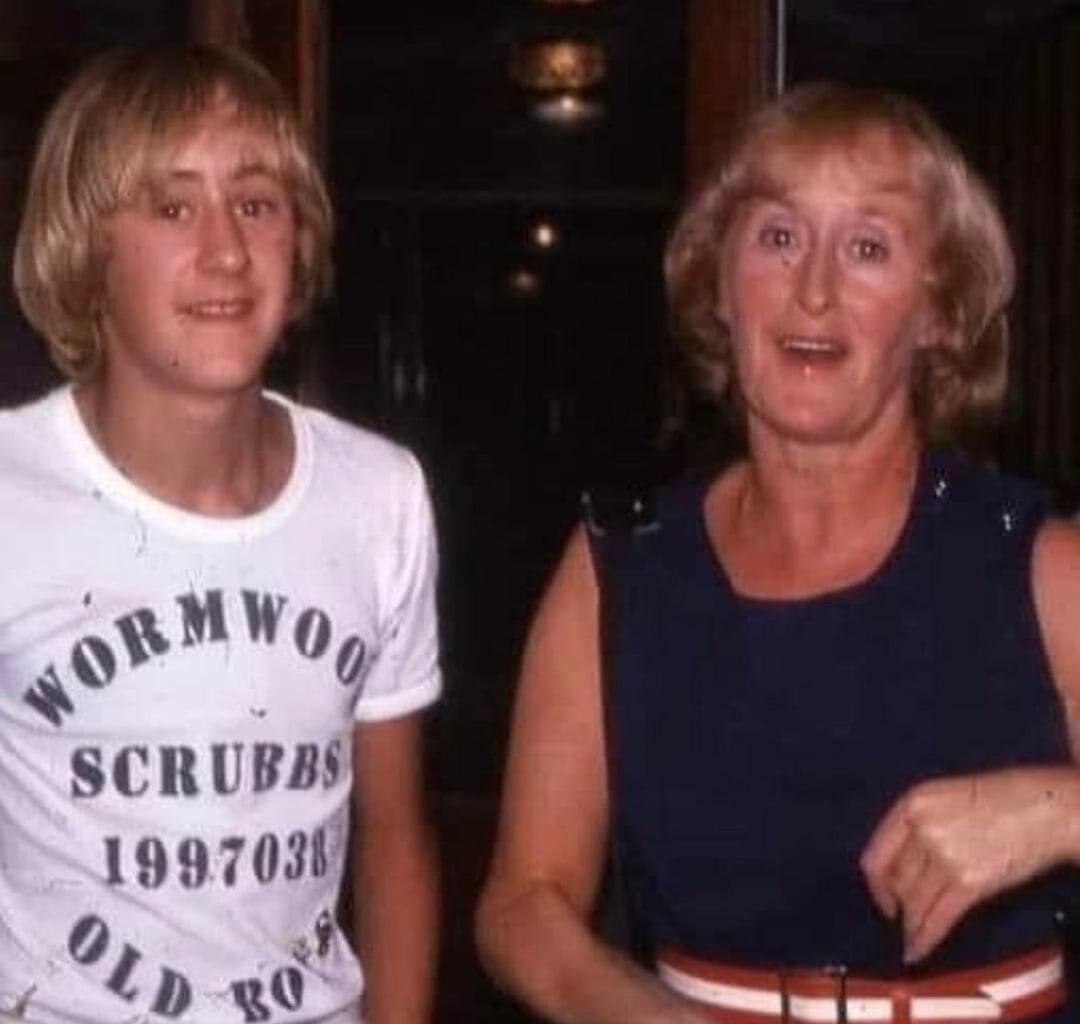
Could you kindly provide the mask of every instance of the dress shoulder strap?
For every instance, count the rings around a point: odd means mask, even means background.
[[[634,909],[634,895],[628,886],[619,836],[611,741],[614,676],[613,663],[614,564],[633,547],[659,532],[660,526],[655,489],[602,489],[587,490],[582,496],[582,521],[585,527],[598,587],[601,666],[601,688],[605,752],[608,782],[609,830],[608,859],[596,913],[597,926],[603,938],[651,970],[652,953]]]

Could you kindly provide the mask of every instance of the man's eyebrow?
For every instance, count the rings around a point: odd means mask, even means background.
[[[254,177],[265,177],[277,180],[281,179],[281,173],[278,167],[262,159],[251,159],[240,162],[229,174],[230,180],[242,180]]]
[[[141,184],[147,188],[159,188],[171,182],[198,182],[203,176],[198,172],[181,168],[170,168],[160,167],[147,169],[141,177]]]
[[[194,168],[176,167],[163,167],[147,171],[144,177],[144,184],[149,187],[158,187],[171,182],[186,182],[197,183],[206,178],[203,172]],[[229,181],[239,181],[254,178],[265,178],[280,180],[281,176],[279,169],[274,165],[262,159],[243,160],[229,171],[227,176]]]

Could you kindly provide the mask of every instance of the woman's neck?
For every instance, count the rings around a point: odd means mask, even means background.
[[[709,530],[717,551],[738,589],[764,596],[790,597],[805,596],[853,584],[870,575],[883,561],[898,539],[907,517],[918,468],[919,446],[914,428],[899,431],[885,443],[815,451],[780,445],[751,446],[751,458],[726,474],[710,494],[706,507]]]

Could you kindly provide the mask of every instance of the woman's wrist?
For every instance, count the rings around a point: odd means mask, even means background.
[[[1049,811],[1051,820],[1048,826],[1050,850],[1054,853],[1055,864],[1080,866],[1080,769],[1075,766],[1065,766],[1051,770],[1037,797]]]

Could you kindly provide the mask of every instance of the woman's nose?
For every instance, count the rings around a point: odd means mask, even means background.
[[[818,315],[829,309],[832,304],[834,296],[836,270],[835,261],[829,247],[819,242],[814,242],[806,253],[797,270],[796,291],[798,302],[803,309],[810,313]]]
[[[236,214],[231,208],[211,208],[206,211],[200,236],[200,256],[203,266],[211,270],[227,273],[235,273],[247,268],[249,257],[246,237]]]

